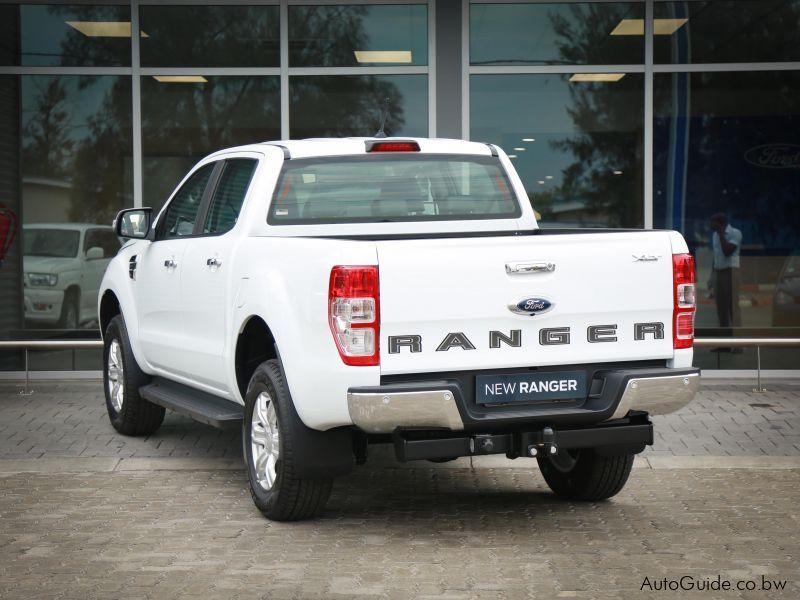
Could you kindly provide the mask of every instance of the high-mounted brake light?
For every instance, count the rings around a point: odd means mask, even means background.
[[[329,292],[329,324],[342,361],[347,365],[362,366],[375,366],[379,364],[380,312],[378,266],[334,266],[330,273]]]
[[[419,152],[420,148],[417,142],[412,141],[392,142],[386,142],[382,141],[376,142],[367,142],[366,152]]]
[[[694,259],[691,254],[675,254],[673,258],[673,295],[674,299],[673,320],[673,349],[692,348],[694,335],[694,321],[696,308],[695,267]]]

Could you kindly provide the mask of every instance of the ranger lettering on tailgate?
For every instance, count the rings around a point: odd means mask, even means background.
[[[399,354],[403,348],[408,348],[410,353],[421,353],[423,341],[421,335],[412,334],[400,336],[388,336],[388,350],[390,354]],[[571,332],[569,327],[539,329],[538,340],[539,345],[567,345],[571,343]],[[493,330],[489,331],[489,349],[501,348],[501,343],[511,347],[522,347],[522,330],[516,329],[506,334],[500,331]],[[616,324],[609,325],[592,325],[587,328],[587,341],[594,343],[618,341]],[[447,351],[454,347],[470,350],[477,349],[471,340],[462,332],[449,332],[436,348],[436,352]],[[652,335],[652,339],[659,340],[664,338],[664,324],[660,322],[634,323],[634,341],[644,341],[648,335]]]

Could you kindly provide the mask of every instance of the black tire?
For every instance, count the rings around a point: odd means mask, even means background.
[[[72,289],[66,293],[63,301],[59,323],[59,328],[70,330],[78,329],[80,321],[78,298],[80,297],[80,291],[76,292]]]
[[[596,501],[608,499],[621,491],[629,478],[635,455],[631,454],[612,456],[602,456],[592,449],[568,450],[561,449],[555,457],[541,456],[537,458],[543,477],[553,492],[560,497],[571,500]]]
[[[242,438],[243,442],[243,452],[247,466],[250,493],[255,504],[265,517],[275,521],[292,521],[313,518],[323,511],[331,492],[333,479],[306,479],[296,476],[292,449],[303,442],[294,432],[301,431],[302,427],[295,427],[302,422],[296,412],[280,367],[276,360],[270,360],[259,365],[251,378],[246,396]],[[258,402],[268,407],[271,403],[277,427],[276,437],[279,450],[277,458],[274,462],[274,478],[270,486],[268,479],[263,476],[264,484],[260,483],[257,475],[252,442],[254,413]],[[265,438],[270,434],[265,431]]]
[[[139,388],[149,383],[150,377],[141,370],[132,352],[124,320],[121,315],[117,315],[110,322],[105,332],[103,356],[104,389],[107,409],[112,426],[119,432],[125,435],[147,435],[156,431],[164,420],[165,409],[142,398],[139,393]],[[116,371],[117,382],[122,392],[122,399],[115,398],[114,393],[117,388],[114,384],[112,369],[109,362],[109,355],[116,342],[119,353],[117,358],[122,364],[122,376]]]

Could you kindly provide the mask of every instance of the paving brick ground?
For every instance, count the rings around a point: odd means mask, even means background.
[[[752,385],[706,384],[693,404],[677,414],[656,418],[656,446],[637,459],[630,482],[618,496],[605,503],[580,504],[560,501],[550,494],[532,461],[476,460],[472,469],[467,458],[444,466],[421,462],[403,468],[382,456],[337,481],[325,516],[311,522],[284,524],[265,521],[251,504],[242,470],[238,433],[223,433],[170,412],[158,434],[142,439],[117,436],[108,423],[98,382],[34,383],[35,396],[18,396],[18,385],[0,383],[0,599],[211,598],[370,598],[505,599],[528,598],[800,598],[800,441],[800,383],[770,383],[768,394],[751,393]],[[754,584],[754,591],[686,593],[641,589],[646,577],[652,586],[686,577]],[[761,589],[764,581],[787,581],[783,591]]]
[[[199,598],[328,599],[343,598],[417,599],[618,598],[800,598],[800,545],[797,506],[800,471],[662,470],[637,469],[627,487],[613,501],[583,505],[555,500],[536,472],[507,469],[365,469],[338,481],[326,515],[312,522],[284,524],[267,522],[254,510],[239,471],[208,471],[66,474],[13,474],[0,478],[0,598],[103,598]],[[755,582],[759,591],[692,594],[641,591],[642,583],[685,577]],[[785,591],[762,592],[762,578],[788,581]]]
[[[32,386],[36,392],[30,396],[19,396],[19,385],[6,382],[0,384],[0,458],[36,458],[50,456],[125,457],[181,457],[236,458],[241,456],[239,432],[223,432],[170,412],[158,432],[146,438],[131,438],[117,435],[108,422],[100,381],[85,382],[36,382]],[[800,456],[800,382],[769,383],[767,393],[753,393],[751,384],[705,383],[695,400],[681,411],[662,417],[654,417],[656,444],[645,452],[647,456]]]

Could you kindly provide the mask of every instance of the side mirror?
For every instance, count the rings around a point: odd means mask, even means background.
[[[96,260],[104,258],[104,252],[102,248],[97,246],[93,246],[86,251],[86,260]]]
[[[132,209],[125,209],[119,212],[112,225],[115,233],[118,237],[127,238],[143,239],[147,237],[152,219],[152,208],[134,208]]]

